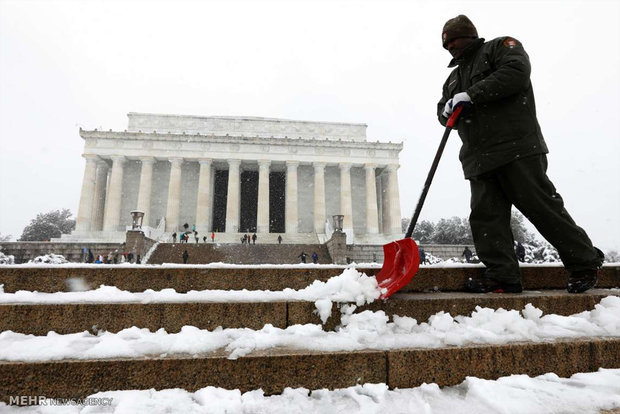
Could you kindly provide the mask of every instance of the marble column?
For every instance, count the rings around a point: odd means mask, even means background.
[[[388,173],[388,197],[389,219],[389,234],[401,234],[402,232],[399,191],[397,171],[400,166],[396,164],[392,164],[387,167]]]
[[[378,219],[377,198],[375,174],[376,166],[375,164],[366,164],[364,168],[366,173],[366,233],[371,234],[378,234]]]
[[[143,220],[143,226],[149,226],[150,220],[150,211],[152,183],[153,167],[155,160],[153,157],[140,157],[141,165],[141,170],[137,206],[137,210],[143,211],[145,214]]]
[[[76,232],[88,232],[91,228],[93,202],[95,193],[95,189],[97,166],[97,155],[83,155],[86,161],[80,198],[76,220]]]
[[[226,233],[235,233],[239,232],[240,204],[240,168],[241,160],[228,160],[229,167],[228,180],[228,186],[226,208]]]
[[[121,156],[112,156],[111,158],[113,162],[109,185],[108,194],[106,202],[106,207],[104,215],[103,231],[119,231],[121,212],[123,184],[123,173],[125,157]]]
[[[181,177],[183,158],[172,158],[168,160],[171,164],[169,184],[165,228],[167,232],[177,232],[179,229],[180,194],[181,186]]]
[[[285,229],[286,233],[298,233],[298,178],[297,169],[300,162],[294,161],[287,161],[286,164],[287,168],[285,196]]]
[[[343,223],[343,231],[350,230],[352,231],[353,227],[352,220],[352,203],[351,182],[351,178],[350,174],[351,164],[347,163],[343,163],[339,165],[340,169],[340,182],[341,186],[340,197],[340,214],[344,214]]]
[[[325,234],[326,205],[325,204],[325,163],[313,163],[314,171],[314,231],[318,234]]]
[[[258,233],[269,233],[269,185],[270,161],[264,161],[258,161],[259,167],[258,192],[257,211],[257,229]]]
[[[97,163],[97,171],[93,204],[92,213],[91,231],[101,231],[103,228],[103,223],[106,200],[106,195],[109,167],[106,161],[100,159]]]
[[[199,161],[200,167],[198,189],[196,213],[196,227],[199,234],[207,235],[210,227],[209,223],[211,215],[211,211],[212,207],[211,202],[211,173],[212,159],[201,159]]]

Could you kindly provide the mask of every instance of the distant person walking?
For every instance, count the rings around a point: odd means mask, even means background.
[[[256,243],[257,236],[255,232],[252,236],[252,240],[253,244],[257,244]]]
[[[278,240],[278,244],[281,244],[282,242],[282,237],[280,234],[277,239]]]
[[[426,264],[426,255],[424,250],[421,246],[419,249],[419,254],[420,264]]]
[[[314,251],[312,255],[313,263],[316,264],[318,263],[318,254],[315,252]]]
[[[473,255],[472,251],[468,248],[470,247],[465,247],[465,248],[462,254],[465,258],[467,263],[470,263]]]
[[[189,258],[189,254],[188,254],[187,250],[184,250],[183,255],[182,253],[183,264],[187,264],[188,258]]]
[[[175,231],[172,235],[172,239],[173,243],[176,243],[177,234]]]
[[[196,244],[198,244],[199,240],[199,236],[197,231],[194,231],[194,236]]]
[[[207,237],[205,236],[203,236],[203,242],[206,243],[207,243]]]
[[[212,242],[214,242],[215,238],[215,234],[212,230],[211,237]]]
[[[302,263],[306,263],[306,258],[309,256],[304,252],[302,251],[300,255],[298,257],[300,258],[301,262]]]

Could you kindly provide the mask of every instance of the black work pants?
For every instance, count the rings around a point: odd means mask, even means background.
[[[524,158],[502,166],[492,171],[470,179],[471,195],[471,206],[470,223],[477,255],[487,268],[485,275],[499,281],[514,283],[520,281],[521,276],[514,248],[514,241],[510,225],[512,204],[532,223],[546,240],[556,248],[565,267],[569,272],[590,269],[600,266],[601,260],[591,241],[583,229],[577,226],[564,207],[563,200],[546,174],[547,166],[547,157],[542,154]]]

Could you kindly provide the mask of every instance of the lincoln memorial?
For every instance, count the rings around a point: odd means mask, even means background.
[[[145,213],[143,227],[146,234],[161,238],[184,231],[183,225],[195,226],[201,240],[215,231],[217,242],[238,242],[243,233],[257,233],[260,243],[275,243],[280,234],[284,243],[323,243],[332,232],[332,215],[343,215],[343,230],[347,235],[348,243],[379,244],[402,237],[398,179],[399,155],[403,144],[367,141],[365,124],[303,121],[255,117],[197,116],[129,113],[127,131],[79,130],[84,143],[85,165],[75,231],[62,239],[90,241],[100,240],[115,241],[124,239],[125,231],[132,221],[130,211],[139,210]]]

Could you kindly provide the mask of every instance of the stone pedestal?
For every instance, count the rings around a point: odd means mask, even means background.
[[[346,237],[346,233],[338,231],[335,231],[332,235],[331,239],[327,241],[326,244],[331,257],[334,264],[347,264],[347,252]]]
[[[140,263],[144,263],[144,259],[146,254],[151,247],[155,244],[155,240],[146,237],[143,231],[139,230],[130,230],[126,232],[125,247],[126,251],[134,253],[134,259],[137,263],[140,257]]]

